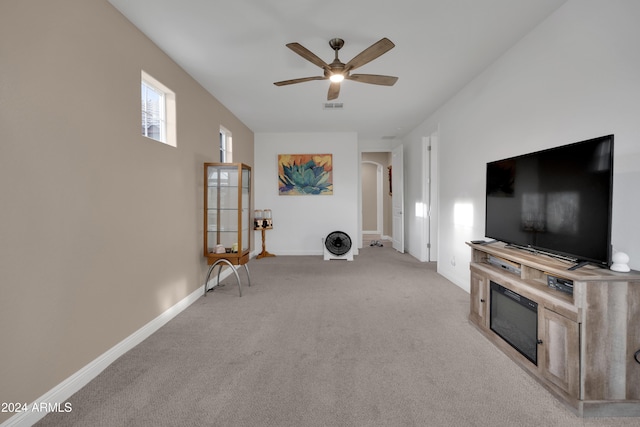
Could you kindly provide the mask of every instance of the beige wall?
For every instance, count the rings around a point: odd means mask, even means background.
[[[377,175],[378,165],[367,162],[362,162],[361,169],[361,177],[362,187],[361,191],[362,205],[362,231],[378,231],[377,216],[377,205],[378,201],[377,186]]]
[[[32,402],[202,285],[206,268],[202,252],[202,162],[218,160],[218,131],[221,124],[233,133],[234,159],[253,166],[253,133],[155,46],[105,0],[1,0],[0,5],[0,204],[0,400],[4,402]],[[140,72],[142,68],[177,93],[177,148],[168,147],[140,136]],[[0,423],[12,414],[1,413]]]

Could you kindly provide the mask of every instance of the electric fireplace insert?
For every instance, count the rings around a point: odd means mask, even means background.
[[[537,366],[537,354],[538,304],[533,301],[490,280],[490,329],[498,335],[530,361]]]

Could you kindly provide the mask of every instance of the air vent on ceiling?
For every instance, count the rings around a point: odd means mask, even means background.
[[[343,103],[339,103],[327,102],[328,103],[323,103],[323,109],[326,110],[341,110],[344,108],[344,104]]]
[[[383,135],[382,140],[392,140],[396,138],[396,136],[386,135],[388,136],[384,136]]]

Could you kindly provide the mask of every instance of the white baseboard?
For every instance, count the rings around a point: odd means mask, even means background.
[[[363,235],[368,234],[374,234],[378,235],[381,234],[381,231],[377,230],[364,230],[360,233]]]
[[[24,427],[31,426],[46,416],[51,407],[55,410],[57,404],[64,410],[66,400],[92,380],[117,359],[150,336],[203,295],[204,285],[199,287],[189,295],[110,349],[33,402],[27,406],[27,411],[18,413],[2,423],[0,427]],[[232,273],[228,269],[221,273],[221,280]],[[39,408],[47,408],[40,412]],[[38,410],[32,410],[34,406]]]
[[[362,231],[362,235],[380,235],[380,239],[383,240],[387,240],[391,241],[392,240],[391,236],[385,235],[383,234],[379,231]]]

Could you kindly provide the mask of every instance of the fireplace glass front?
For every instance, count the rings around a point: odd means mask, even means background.
[[[537,365],[537,334],[538,324],[537,303],[490,280],[490,328],[498,335],[533,363]]]

